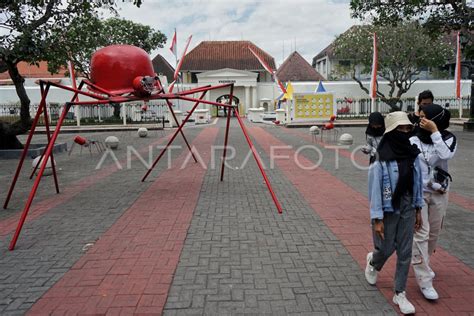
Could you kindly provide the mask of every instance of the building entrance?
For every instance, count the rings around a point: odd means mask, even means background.
[[[212,115],[217,117],[222,116],[226,117],[227,115],[227,111],[228,109],[224,107],[213,106],[213,111]],[[216,100],[216,102],[219,103],[227,104],[229,103],[230,95],[228,94],[227,94],[219,96]],[[232,105],[238,105],[240,104],[240,100],[234,95],[232,99]]]

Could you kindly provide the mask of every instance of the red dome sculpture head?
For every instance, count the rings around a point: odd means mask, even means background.
[[[148,76],[155,77],[155,74],[150,57],[144,50],[138,47],[129,45],[111,45],[98,50],[93,55],[91,59],[91,79],[92,83],[114,94],[119,94],[128,93],[133,91],[133,82],[136,77],[141,76]]]

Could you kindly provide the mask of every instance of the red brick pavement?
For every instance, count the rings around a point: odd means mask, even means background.
[[[26,222],[27,223],[39,217],[48,211],[70,200],[88,188],[111,175],[119,170],[114,162],[113,164],[105,167],[93,174],[76,181],[67,186],[60,187],[60,194],[56,194],[37,203],[30,209]],[[0,221],[0,239],[11,233],[16,229],[21,213],[17,213]],[[170,137],[170,136],[163,137],[146,146],[140,148],[139,152],[141,153],[148,150],[149,146],[156,146],[161,144]],[[126,164],[125,160],[119,162],[122,166]],[[43,181],[43,185],[50,185],[44,183],[44,178]],[[135,155],[133,160],[137,159]]]
[[[449,201],[465,209],[470,211],[474,211],[474,199],[467,197],[452,191],[449,191]],[[352,159],[359,165],[368,167],[368,160],[367,155],[363,154],[359,150],[353,154],[349,151],[344,149],[338,149],[340,155],[346,158]],[[308,134],[298,130],[285,128],[284,131],[290,134],[295,135],[308,141],[308,142],[312,142],[313,140],[312,136],[308,135]],[[316,143],[322,146],[334,146],[334,144],[327,143],[320,140],[320,138],[316,137]]]
[[[198,163],[189,162],[185,168],[180,168],[184,161],[189,161],[189,152],[185,151],[173,164],[174,168],[164,171],[121,217],[73,267],[36,303],[28,313],[32,315],[94,314],[139,314],[144,313],[161,314],[164,307],[169,289],[198,199],[201,186],[206,170]],[[214,143],[218,128],[207,128],[200,133],[193,143],[206,166],[210,159],[209,147]]]
[[[449,193],[449,201],[467,210],[474,211],[474,200],[468,197],[463,196],[455,192],[451,191]]]
[[[342,243],[359,264],[362,274],[366,264],[365,256],[372,248],[372,240],[369,222],[369,207],[367,198],[321,168],[313,170],[305,170],[299,167],[294,159],[275,159],[276,165],[298,190],[308,203]],[[430,303],[423,298],[417,287],[414,277],[410,275],[407,291],[410,298],[417,308],[417,315],[445,315],[450,314],[463,315],[472,315],[474,311],[474,271],[446,251],[439,249],[432,259],[432,265],[437,274],[436,281],[436,286],[441,297],[436,303]],[[395,258],[392,257],[379,275],[377,286],[390,303],[393,293],[393,277],[395,269]],[[287,145],[261,128],[251,128],[250,131],[252,135],[269,156],[271,146],[283,146]],[[287,155],[294,158],[295,150],[291,149],[278,149],[278,155]],[[299,162],[304,166],[314,166],[313,162],[299,155]]]

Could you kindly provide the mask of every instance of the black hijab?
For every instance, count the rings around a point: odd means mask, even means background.
[[[385,131],[385,128],[384,119],[381,113],[379,112],[374,112],[369,115],[368,121],[369,119],[369,123],[366,129],[366,135],[372,136],[375,137],[382,136]],[[374,128],[371,126],[372,124],[377,125],[381,125],[381,127],[379,128]]]
[[[445,130],[449,127],[450,116],[451,117],[450,111],[445,109],[437,104],[430,104],[430,105],[423,107],[422,111],[427,119],[431,120],[435,123],[437,127],[444,139],[449,135],[451,135],[451,133]],[[417,135],[422,142],[426,144],[433,144],[431,137],[431,132],[421,128],[418,131]]]
[[[417,146],[409,142],[410,134],[396,130],[396,129],[385,134],[382,139],[377,150],[380,161],[397,161],[398,165],[399,173],[398,181],[394,192],[392,195],[392,206],[396,209],[400,208],[401,197],[407,192],[411,194],[413,193],[414,176],[414,162],[420,152]]]
[[[416,159],[416,158],[420,152],[417,146],[409,142],[410,134],[408,133],[402,132],[395,129],[385,134],[382,138],[377,150],[379,156],[379,160],[384,161],[391,161],[395,160],[398,161],[408,159]]]

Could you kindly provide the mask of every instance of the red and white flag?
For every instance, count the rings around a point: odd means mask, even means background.
[[[175,86],[176,81],[174,81],[169,85],[168,89],[169,93],[172,93],[174,89],[174,84]]]
[[[378,66],[377,61],[378,57],[377,48],[377,43],[376,34],[374,31],[373,38],[373,57],[372,70],[370,86],[370,98],[375,101],[377,89],[377,71]]]
[[[190,35],[187,41],[185,48],[177,66],[174,73],[174,80],[176,81],[178,77],[180,70],[181,67],[189,46],[192,38],[192,35]]]
[[[74,66],[71,60],[69,60],[67,64],[69,73],[72,86],[72,88],[77,89],[77,85],[75,75]],[[74,101],[76,102],[80,100],[79,99],[77,95]]]
[[[455,77],[454,76],[455,83],[455,95],[456,99],[460,99],[461,97],[461,57],[460,36],[460,32],[458,32],[457,35],[457,47],[456,56]]]
[[[263,58],[262,58],[250,47],[248,47],[249,49],[252,53],[258,60],[262,66],[266,69],[266,71],[273,75],[274,74],[274,70],[265,62]]]
[[[170,50],[177,59],[177,34],[176,30],[175,30],[171,43]]]
[[[277,77],[274,70],[267,64],[263,58],[262,58],[249,46],[248,48],[257,59],[260,63],[265,69],[268,72],[272,75],[274,76],[275,80],[283,93],[286,94],[287,92],[286,88],[284,86],[280,80]]]

